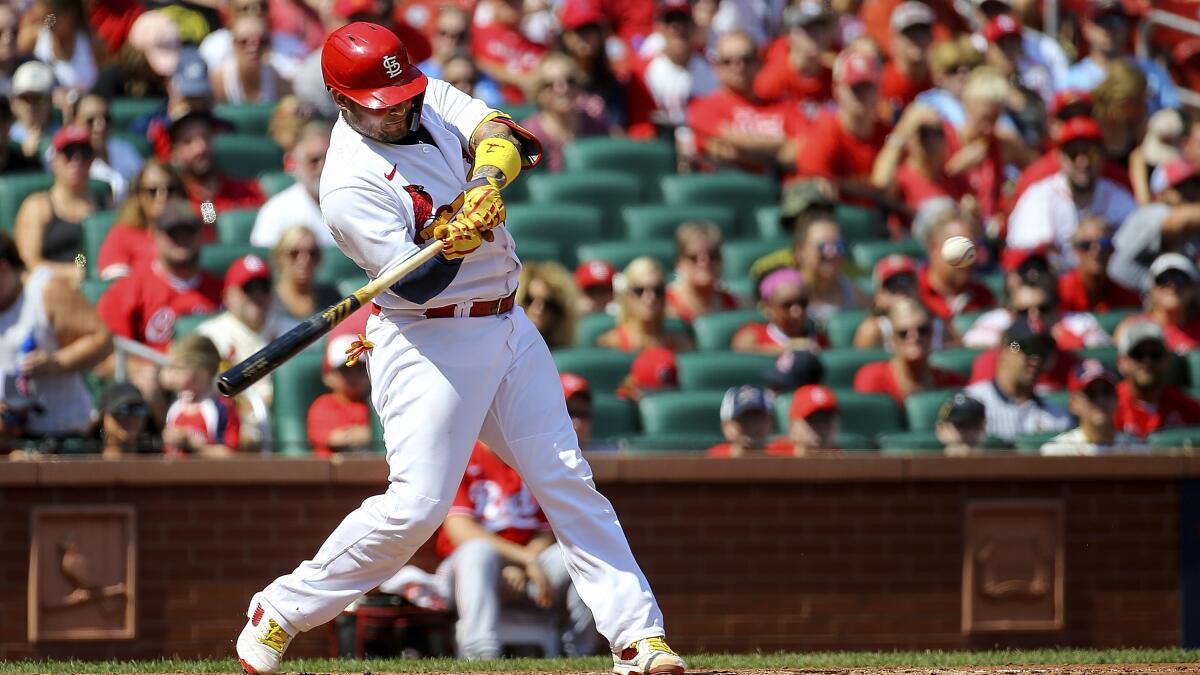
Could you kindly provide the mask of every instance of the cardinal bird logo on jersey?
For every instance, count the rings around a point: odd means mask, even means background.
[[[434,214],[434,207],[432,198],[421,185],[407,185],[403,187],[409,195],[413,203],[414,221],[418,230],[424,227],[432,218]]]

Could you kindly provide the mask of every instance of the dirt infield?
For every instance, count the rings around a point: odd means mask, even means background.
[[[1087,664],[1081,665],[1047,666],[1018,666],[923,668],[897,667],[893,668],[854,668],[850,669],[828,668],[772,670],[746,669],[742,670],[689,671],[689,675],[1136,675],[1174,675],[1182,673],[1200,673],[1200,664]],[[511,675],[606,675],[598,671],[546,672],[514,671]],[[412,675],[412,673],[398,673],[353,671],[344,673],[323,673],[319,675]],[[489,671],[486,675],[510,675],[498,671]],[[221,675],[244,675],[240,672]],[[131,673],[128,675],[145,675],[141,673]]]

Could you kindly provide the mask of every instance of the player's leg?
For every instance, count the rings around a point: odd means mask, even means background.
[[[497,630],[501,604],[499,591],[500,575],[503,560],[493,544],[485,539],[475,539],[459,545],[447,560],[450,564],[452,596],[458,616],[458,620],[455,627],[458,657],[470,659],[495,659],[502,654]]]

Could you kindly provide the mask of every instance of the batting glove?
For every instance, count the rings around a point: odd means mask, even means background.
[[[439,226],[434,230],[434,236],[442,242],[442,254],[447,260],[461,259],[482,246],[483,238],[478,230],[466,223],[457,219],[451,223]]]
[[[458,219],[469,224],[480,233],[484,233],[501,225],[506,220],[506,209],[500,194],[498,183],[491,178],[472,180],[474,186],[466,190],[464,198],[463,207]]]

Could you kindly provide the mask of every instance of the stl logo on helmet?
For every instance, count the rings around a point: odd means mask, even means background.
[[[392,55],[383,56],[382,64],[386,71],[389,78],[394,78],[398,76],[402,73],[403,69],[402,65],[398,61],[396,57]]]

